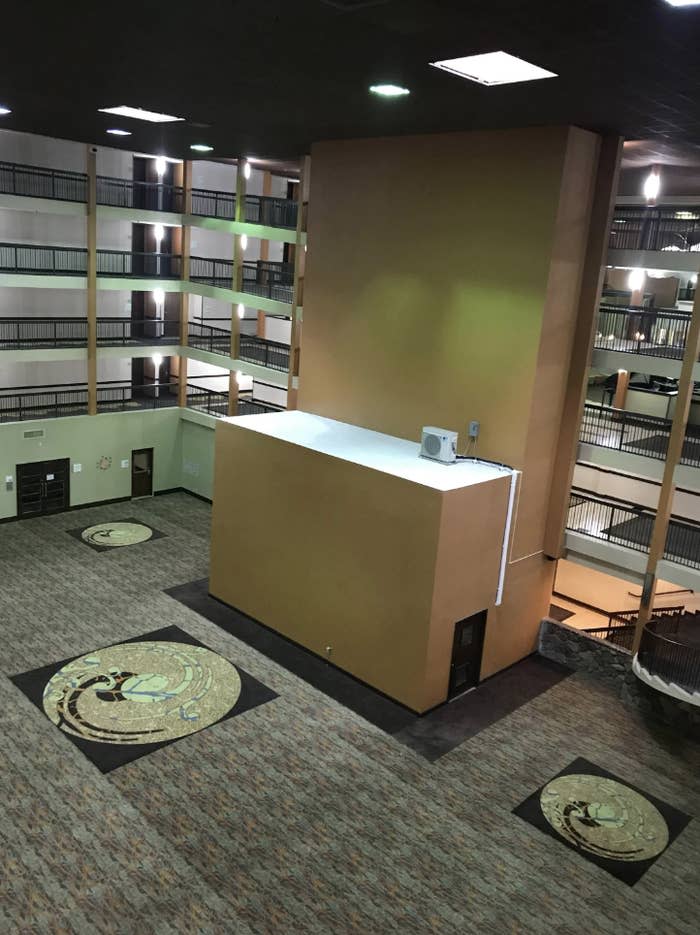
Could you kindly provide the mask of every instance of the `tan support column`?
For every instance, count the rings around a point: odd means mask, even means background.
[[[617,136],[607,136],[602,141],[589,226],[589,237],[581,283],[578,312],[567,386],[562,414],[558,448],[559,456],[553,475],[544,544],[544,554],[554,557],[561,557],[564,532],[578,447],[580,428],[587,391],[590,364],[602,292],[610,229],[615,203],[623,140]]]
[[[620,369],[618,373],[617,383],[612,405],[616,409],[626,409],[626,401],[630,378],[629,371]]]
[[[189,282],[190,272],[191,238],[191,226],[184,222],[181,231],[181,280],[185,283]],[[183,163],[182,170],[183,202],[182,207],[183,215],[187,216],[191,214],[192,193],[192,162],[187,160]],[[183,290],[180,296],[179,343],[182,348],[188,346],[189,318],[189,294]],[[187,407],[187,380],[188,362],[186,357],[181,355],[178,362],[178,406]]]
[[[298,391],[294,387],[294,378],[299,376],[302,321],[303,293],[306,253],[306,248],[301,242],[301,235],[306,229],[306,217],[308,205],[310,177],[310,158],[307,154],[302,161],[300,179],[297,194],[298,205],[296,235],[294,258],[294,283],[292,307],[292,318],[290,348],[290,359],[287,394],[287,406],[289,410],[296,409]]]
[[[266,335],[266,315],[264,311],[258,309],[257,314],[257,322],[256,333],[257,337],[264,339]],[[265,171],[263,175],[263,181],[262,194],[265,198],[271,196],[272,188],[272,175],[269,171]],[[265,261],[269,259],[269,240],[261,240],[260,259]]]
[[[245,200],[247,188],[244,169],[247,160],[243,157],[239,157],[237,164],[236,195],[234,221],[239,222],[245,222]],[[232,290],[240,293],[242,284],[244,253],[241,242],[242,238],[240,234],[234,234]],[[238,316],[238,303],[233,303],[231,310],[231,337],[230,356],[234,359],[238,358],[240,342],[240,320]],[[229,416],[235,416],[237,412],[239,387],[236,377],[236,373],[232,371],[229,377],[229,388],[228,411]]]
[[[649,621],[652,614],[657,583],[657,563],[663,559],[676,486],[674,480],[675,470],[681,458],[686,434],[694,383],[693,370],[700,353],[700,290],[696,293],[679,382],[678,395],[671,430],[659,500],[653,527],[640,606],[632,652],[637,652],[644,627]]]
[[[95,146],[87,146],[86,151],[87,181],[87,371],[88,393],[88,415],[97,415],[97,240],[96,159],[97,151]]]

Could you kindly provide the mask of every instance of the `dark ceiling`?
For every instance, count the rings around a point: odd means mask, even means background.
[[[601,131],[618,131],[628,138],[700,145],[700,8],[673,8],[662,0],[426,0],[244,0],[209,0],[203,4],[155,2],[105,4],[28,2],[4,5],[0,41],[0,101],[14,109],[0,127],[183,157],[193,142],[211,142],[218,157],[249,155],[290,158],[306,152],[314,140],[333,138],[570,123]],[[560,78],[486,88],[429,67],[429,61],[502,49],[559,74]],[[156,126],[97,114],[98,107],[127,104],[187,117],[187,123]],[[368,86],[383,80],[407,85],[413,93],[404,99],[384,100],[368,94]],[[134,130],[123,142],[104,133],[114,124]]]

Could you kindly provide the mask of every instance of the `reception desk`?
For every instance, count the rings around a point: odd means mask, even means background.
[[[222,419],[217,423],[210,593],[420,713],[446,700],[455,623],[496,605],[504,568],[513,499],[513,471],[467,461],[444,465],[419,457],[419,444],[299,411]]]

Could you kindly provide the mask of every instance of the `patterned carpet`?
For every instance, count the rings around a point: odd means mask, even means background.
[[[280,697],[172,743],[105,775],[7,678],[0,678],[3,729],[0,735],[0,933],[78,933],[245,935],[428,935],[432,933],[616,935],[620,932],[689,935],[697,931],[697,894],[700,883],[700,820],[694,818],[631,891],[623,882],[518,817],[511,811],[580,755],[690,816],[700,816],[700,750],[645,725],[598,685],[577,674],[566,679],[432,764],[164,593],[163,589],[206,576],[209,507],[196,499],[180,494],[92,509],[0,526],[2,672],[12,676],[167,626],[178,626],[276,692]],[[120,519],[127,514],[163,532],[163,538],[109,552],[89,549],[65,530]]]

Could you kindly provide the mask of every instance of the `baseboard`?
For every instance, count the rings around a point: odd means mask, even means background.
[[[42,514],[32,517],[22,517],[15,515],[10,517],[0,518],[0,525],[23,520],[37,519],[49,515],[60,515],[64,513],[101,506],[123,502],[130,502],[134,498],[127,496],[88,502],[72,505],[59,513],[46,514]],[[158,496],[176,493],[185,493],[211,505],[213,501],[206,497],[183,487],[176,487],[155,491],[153,496]]]

